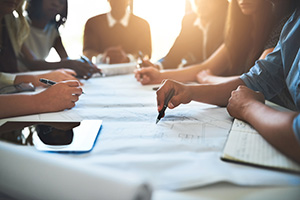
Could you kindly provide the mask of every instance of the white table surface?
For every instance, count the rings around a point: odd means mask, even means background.
[[[89,154],[51,154],[37,151],[34,147],[19,146],[0,141],[0,158],[1,162],[5,161],[10,164],[0,164],[0,199],[5,199],[7,195],[15,199],[33,198],[38,199],[43,199],[43,195],[51,195],[43,185],[43,180],[39,173],[43,173],[44,166],[53,165],[54,169],[70,167],[70,175],[67,171],[63,176],[72,176],[76,182],[81,177],[77,170],[85,169],[81,175],[90,174],[97,182],[97,176],[101,177],[100,169],[107,170],[113,173],[113,178],[119,175],[127,180],[117,180],[121,183],[128,181],[134,185],[140,181],[146,181],[153,189],[152,200],[170,199],[175,200],[218,199],[299,199],[300,193],[300,177],[296,175],[223,162],[219,158],[225,143],[232,120],[224,108],[193,102],[173,110],[167,110],[165,118],[155,125],[157,114],[155,94],[151,86],[142,86],[136,82],[132,74],[128,75],[100,78],[94,78],[84,82],[83,89],[85,93],[73,109],[61,112],[27,116],[0,120],[0,124],[8,121],[52,121],[76,121],[84,119],[98,119],[103,120],[103,125],[95,147]],[[89,192],[97,195],[97,186],[85,185],[79,185],[59,193],[61,199],[70,199],[72,196],[70,191],[79,192],[89,188]],[[46,183],[50,191],[61,187],[60,182]],[[46,172],[50,178],[58,173],[50,170]],[[117,186],[110,191],[119,191]],[[134,178],[126,179],[133,174]]]

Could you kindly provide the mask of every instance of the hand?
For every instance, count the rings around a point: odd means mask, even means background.
[[[142,67],[152,67],[157,69],[160,70],[160,67],[158,65],[154,64],[148,59],[143,59],[142,61],[143,61],[142,63]]]
[[[39,75],[36,75],[36,86],[44,85],[38,80],[41,78],[43,78],[51,80],[57,82],[69,80],[76,80],[78,81],[80,85],[84,85],[74,77],[77,75],[75,71],[70,69],[58,69],[60,70],[51,71],[51,72]]]
[[[192,95],[190,89],[189,91],[189,87],[185,85],[175,81],[169,80],[164,80],[162,85],[158,90],[156,93],[157,95],[157,103],[158,111],[160,111],[163,107],[165,99],[169,93],[172,88],[175,90],[174,95],[171,99],[168,104],[168,108],[172,109],[176,107],[182,103],[185,104],[189,103],[192,99]]]
[[[134,71],[136,80],[140,82],[140,83],[144,85],[151,84],[160,84],[163,79],[161,77],[161,72],[155,68],[151,67],[146,67],[148,68],[144,68],[138,69]]]
[[[256,92],[250,89],[245,86],[239,86],[236,91],[232,91],[231,96],[228,102],[227,109],[230,115],[233,117],[246,121],[247,111],[247,109],[251,109],[251,104],[259,102],[263,104],[265,100],[263,94],[259,92]]]
[[[108,65],[109,64],[124,63],[128,63],[130,61],[126,53],[122,48],[123,47],[118,46],[116,47],[111,47],[106,50],[103,55],[102,60],[103,64],[104,62],[105,64],[108,59],[109,61]]]
[[[44,112],[50,112],[61,111],[65,109],[70,109],[75,106],[75,102],[77,102],[79,98],[79,97],[82,93],[82,89],[79,87],[79,83],[78,81],[70,80],[72,81],[67,81],[59,82],[56,84],[48,88],[42,92],[37,94],[36,97],[37,97],[37,101],[35,102],[40,102],[41,105],[36,105],[40,107],[39,111]]]
[[[94,65],[90,65],[89,63],[86,63],[82,61],[76,60],[71,60],[65,59],[67,60],[62,60],[61,63],[63,67],[63,68],[67,68],[72,69],[77,73],[77,77],[87,79],[91,78],[91,76],[95,73],[99,73],[99,69]]]

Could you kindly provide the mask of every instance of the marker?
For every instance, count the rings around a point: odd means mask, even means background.
[[[39,81],[47,85],[51,86],[57,83],[54,81],[42,78],[40,78]],[[83,91],[82,94],[85,94]]]
[[[157,91],[159,88],[160,87],[153,87],[152,90]]]
[[[86,56],[83,55],[79,57],[86,63],[90,64],[91,66],[95,66],[94,65]],[[98,70],[98,71],[101,77],[102,75],[103,77],[103,72],[102,74],[101,70]]]
[[[161,109],[163,110],[160,110],[159,114],[156,120],[156,125],[164,115],[165,111],[168,106],[168,104],[170,100],[173,96],[175,91],[173,87],[165,99],[163,108]]]

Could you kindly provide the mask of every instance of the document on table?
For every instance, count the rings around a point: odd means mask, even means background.
[[[118,75],[127,74],[133,73],[134,69],[136,69],[137,63],[135,62],[129,62],[131,63],[127,63],[111,64],[97,64],[97,67],[102,70],[102,73],[106,76]]]
[[[294,162],[277,150],[266,141],[264,139],[259,133],[248,124],[240,120],[235,119],[223,152],[222,159],[224,160],[253,165],[258,166],[265,167],[273,169],[284,170],[300,173],[300,165]]]
[[[0,156],[1,160],[0,165],[1,172],[0,191],[11,191],[12,196],[17,199],[63,199],[83,199],[124,200],[151,200],[152,189],[144,180],[133,174],[98,166],[96,167],[84,165],[81,160],[77,161],[72,160],[62,154],[49,154],[37,152],[32,148],[25,148],[19,145],[17,146],[0,141]],[[22,166],[22,170],[29,173],[15,173],[20,170],[20,165],[15,161],[25,161],[28,163]],[[28,178],[32,179],[28,185]]]

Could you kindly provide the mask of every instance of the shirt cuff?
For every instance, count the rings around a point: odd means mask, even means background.
[[[2,84],[9,85],[13,85],[14,83],[14,81],[16,77],[16,75],[12,74],[4,73],[0,73],[0,81]]]
[[[299,144],[300,144],[300,114],[294,118],[293,123],[293,130],[295,135],[297,139]]]

